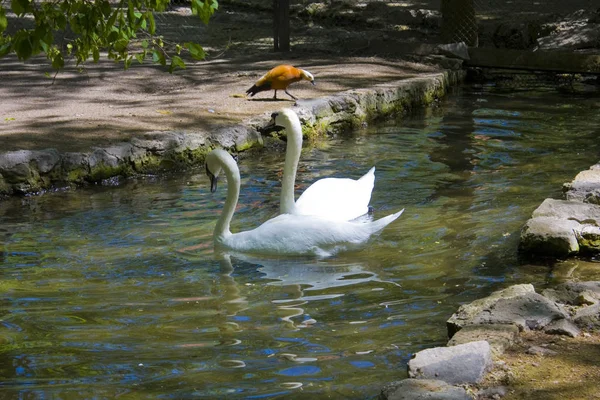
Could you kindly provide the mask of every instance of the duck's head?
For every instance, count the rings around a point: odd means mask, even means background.
[[[301,69],[300,70],[300,74],[301,78],[310,82],[314,85],[316,85],[314,77],[311,73],[305,70]]]

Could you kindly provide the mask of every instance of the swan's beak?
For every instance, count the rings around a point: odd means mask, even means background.
[[[211,193],[217,192],[216,191],[217,189],[218,177],[216,177],[213,175],[210,176],[211,188]]]
[[[210,180],[210,189],[211,193],[217,192],[216,191],[217,189],[218,177],[216,177],[209,169],[207,164],[206,167],[206,173]]]

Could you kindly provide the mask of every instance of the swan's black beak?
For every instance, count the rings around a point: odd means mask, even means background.
[[[206,167],[206,173],[210,180],[210,189],[211,193],[217,192],[216,191],[217,189],[218,177],[216,177],[209,169],[207,164]]]

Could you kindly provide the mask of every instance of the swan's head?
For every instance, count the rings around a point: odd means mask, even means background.
[[[298,116],[292,109],[282,109],[282,110],[275,112],[271,114],[271,125],[284,127],[285,128],[289,128],[293,122],[300,124]]]
[[[305,70],[301,69],[300,70],[300,75],[303,80],[306,80],[310,82],[314,85],[316,85],[314,78],[314,76],[309,72]]]
[[[218,150],[210,152],[206,157],[205,164],[206,169],[206,173],[210,180],[210,189],[213,194],[217,189],[218,177],[222,170],[222,164],[219,158]]]

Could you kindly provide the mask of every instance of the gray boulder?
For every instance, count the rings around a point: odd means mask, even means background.
[[[565,319],[562,319],[553,321],[545,327],[544,332],[548,334],[561,335],[572,337],[577,337],[581,333],[579,329],[574,323],[569,320]]]
[[[566,200],[585,202],[593,204],[600,205],[600,163],[599,163],[586,170],[579,173],[572,182],[564,184],[563,187],[566,193]]]
[[[465,389],[461,387],[455,387],[441,380],[419,379],[405,379],[400,381],[390,383],[383,388],[378,398],[380,400],[470,400],[473,398],[468,395]]]
[[[575,306],[579,306],[595,304],[600,301],[600,281],[589,281],[587,282],[569,282],[557,285],[556,287],[542,291],[542,294],[550,300],[561,303]]]
[[[567,318],[567,313],[550,300],[539,294],[535,293],[529,293],[521,296],[505,299],[500,299],[494,304],[474,317],[472,321],[473,324],[515,324],[521,331],[538,330],[542,329],[555,320]]]
[[[514,345],[518,338],[519,330],[517,326],[508,324],[499,324],[495,325],[469,325],[465,326],[453,336],[447,345],[454,346],[471,342],[484,340],[489,343],[494,355],[498,356],[504,353],[506,349]]]
[[[473,319],[494,304],[500,299],[506,299],[516,297],[530,293],[536,293],[532,284],[521,284],[519,285],[514,285],[504,289],[494,292],[487,297],[480,299],[478,299],[468,304],[461,305],[456,313],[453,314],[447,321],[448,336],[453,337],[455,333],[467,325],[473,324]]]
[[[580,328],[586,330],[597,332],[600,332],[600,304],[596,304],[591,306],[582,308],[583,309],[578,310],[576,314],[573,319],[574,323]]]
[[[415,354],[413,359],[408,362],[408,373],[410,378],[427,379],[439,379],[452,384],[477,383],[481,381],[486,373],[492,366],[492,354],[490,344],[486,341],[477,341],[450,347],[440,347],[423,350]]]
[[[539,254],[547,256],[564,257],[580,252],[600,252],[600,206],[593,204],[562,200],[546,199],[533,213],[531,219],[526,223],[521,232],[520,251],[532,254]]]

